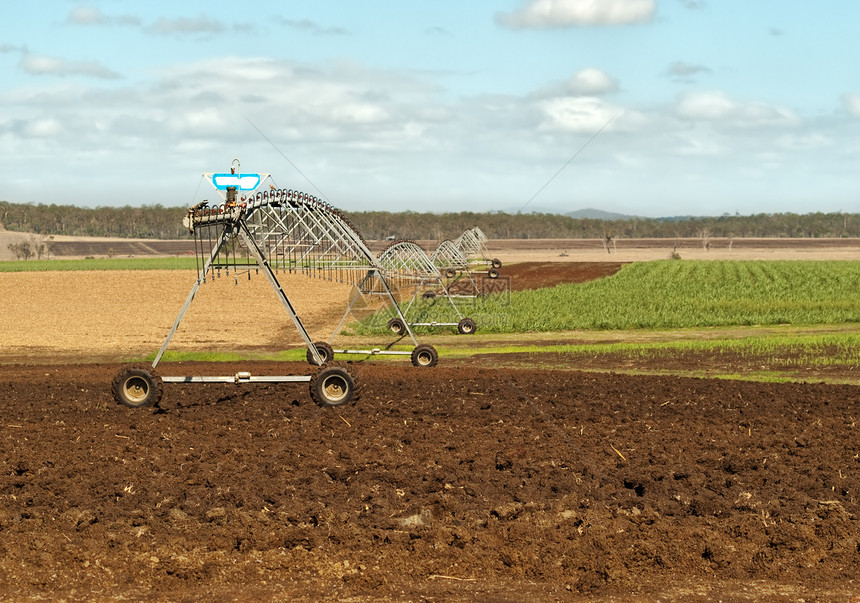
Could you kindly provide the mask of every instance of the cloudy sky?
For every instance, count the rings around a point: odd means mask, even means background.
[[[225,170],[239,157],[243,172],[271,172],[276,185],[321,196],[346,210],[481,211],[569,211],[589,207],[644,216],[746,214],[765,212],[860,211],[860,3],[837,0],[465,0],[401,1],[262,0],[189,2],[98,0],[7,1],[0,25],[1,200],[88,206],[161,204],[181,207],[215,195],[200,174]]]

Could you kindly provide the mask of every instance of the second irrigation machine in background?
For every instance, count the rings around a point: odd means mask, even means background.
[[[378,257],[377,262],[391,278],[408,285],[413,289],[413,293],[401,314],[388,321],[388,328],[398,335],[414,326],[436,327],[441,326],[456,326],[460,334],[470,334],[475,332],[476,324],[472,318],[463,316],[454,301],[445,283],[441,272],[424,250],[413,241],[398,241],[388,246]],[[444,297],[458,318],[458,322],[433,321],[429,322],[417,320],[408,323],[405,319],[421,293],[426,298],[435,298],[438,290],[443,298]]]

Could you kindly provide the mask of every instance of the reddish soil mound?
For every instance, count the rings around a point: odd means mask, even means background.
[[[536,289],[553,286],[563,283],[582,283],[614,274],[625,264],[610,262],[525,262],[504,266],[500,270],[501,277],[510,278],[511,290],[517,290]]]
[[[382,363],[353,365],[362,383],[362,399],[354,406],[323,410],[309,403],[306,385],[166,385],[162,412],[125,409],[110,400],[109,383],[118,366],[6,366],[0,379],[0,460],[0,591],[9,597],[176,599],[403,600],[554,600],[628,593],[659,600],[749,600],[850,599],[860,579],[860,445],[856,427],[858,387],[776,384],[464,367],[425,369]],[[246,363],[234,365],[162,365],[169,374],[229,374],[242,369],[258,374],[310,371],[306,365]]]

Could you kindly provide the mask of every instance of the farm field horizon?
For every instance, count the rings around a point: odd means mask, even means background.
[[[607,247],[602,239],[489,239],[487,249],[505,263],[567,261],[627,262],[666,259],[676,252],[684,259],[728,259],[745,260],[768,259],[814,259],[855,260],[860,258],[860,238],[759,238],[747,237],[729,238],[711,237],[705,246],[700,238],[628,238],[620,237]],[[170,240],[64,236],[55,234],[52,238],[54,245],[53,259],[113,258],[183,256],[193,254],[194,245],[192,239]],[[0,260],[14,260],[15,256],[8,248],[9,243],[28,242],[34,234],[0,230]],[[381,251],[389,241],[369,241],[370,248],[375,252]],[[432,249],[439,241],[427,239],[415,241],[426,249]]]
[[[853,262],[740,261],[736,262],[658,261],[632,264],[599,262],[534,262],[508,265],[501,286],[512,289],[506,295],[466,301],[462,312],[473,314],[479,325],[478,333],[467,338],[452,336],[451,328],[417,328],[418,335],[461,360],[473,354],[516,355],[526,364],[547,361],[551,366],[577,368],[613,369],[597,357],[616,358],[619,370],[670,370],[673,356],[716,354],[724,360],[733,355],[741,367],[761,363],[762,345],[745,345],[743,341],[766,340],[767,355],[777,361],[781,349],[795,357],[805,345],[814,350],[850,348],[856,344],[860,299],[856,285],[859,273]],[[159,347],[195,278],[192,261],[185,270],[131,270],[0,272],[6,314],[0,320],[5,341],[7,363],[54,357],[73,361],[143,359]],[[265,280],[260,275],[226,273],[202,285],[168,352],[168,360],[175,349],[204,357],[229,354],[272,358],[303,345]],[[354,291],[347,285],[283,272],[279,278],[313,337],[328,341]],[[354,330],[355,310],[332,343],[354,349],[370,342],[410,343],[386,336],[386,328]],[[850,364],[855,357],[837,353],[833,363],[815,362],[817,368],[803,367],[813,376],[851,378]],[[78,268],[105,263],[107,267],[160,264],[164,260],[116,260],[68,262]],[[637,300],[637,283],[648,288],[648,304]],[[703,362],[700,374],[714,374],[713,365]],[[65,265],[66,261],[41,262],[46,267]],[[661,301],[660,288],[675,289]],[[693,306],[707,310],[698,319]],[[37,263],[23,262],[18,267],[31,267]],[[849,371],[837,368],[848,362]]]

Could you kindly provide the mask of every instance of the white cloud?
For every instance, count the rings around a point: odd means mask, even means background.
[[[780,136],[775,139],[774,144],[776,148],[793,151],[821,150],[830,146],[833,142],[829,137],[817,132],[805,132],[807,133],[795,134],[793,133]]]
[[[323,26],[311,20],[305,19],[294,20],[278,17],[274,20],[287,27],[317,36],[336,36],[345,35],[349,33],[346,29],[339,27],[329,27]]]
[[[673,149],[678,155],[699,157],[703,156],[714,157],[725,154],[728,150],[716,137],[684,132],[677,134]]]
[[[841,98],[842,104],[845,110],[853,117],[860,117],[860,94],[854,93],[844,93]]]
[[[3,43],[5,44],[0,44],[0,53],[4,54],[13,53],[21,53],[26,52],[26,48],[21,46],[17,46]]]
[[[67,16],[67,23],[77,25],[86,25],[103,24],[109,20],[99,8],[79,6],[72,9]]]
[[[576,73],[568,82],[569,89],[572,94],[581,95],[601,95],[617,91],[618,86],[616,81],[603,71],[595,68],[586,68]]]
[[[214,34],[223,32],[225,29],[225,25],[202,14],[195,18],[180,18],[170,19],[162,17],[156,20],[156,22],[146,29],[151,33],[161,35],[188,34]]]
[[[602,128],[619,113],[619,109],[610,105],[595,97],[569,97],[550,99],[541,102],[537,105],[546,118],[538,128],[542,131],[561,131],[583,133],[593,133],[598,131]]]
[[[681,61],[674,61],[669,66],[667,70],[667,75],[673,80],[681,82],[692,82],[695,75],[708,74],[712,72],[710,68],[700,65],[691,64]]]
[[[846,150],[834,129],[859,121],[845,118],[848,111],[860,117],[860,94],[847,94],[841,99],[847,111],[819,119],[827,138],[812,135],[822,129],[806,123],[782,106],[736,99],[723,92],[691,92],[678,98],[676,105],[636,106],[615,93],[621,85],[608,73],[590,66],[533,94],[453,97],[427,74],[377,69],[349,61],[306,63],[268,58],[213,56],[206,60],[165,66],[152,73],[154,80],[120,80],[110,85],[82,78],[28,78],[24,85],[0,89],[0,140],[15,151],[15,166],[51,163],[56,182],[94,170],[129,175],[116,191],[101,190],[84,195],[57,185],[55,193],[41,188],[39,201],[99,204],[160,202],[172,205],[187,203],[200,172],[223,169],[239,156],[245,168],[276,173],[276,184],[319,194],[272,149],[267,137],[337,205],[349,209],[418,209],[453,210],[472,204],[478,209],[521,206],[566,160],[596,133],[601,135],[532,205],[563,208],[573,195],[618,195],[622,181],[672,197],[676,192],[667,183],[715,172],[732,176],[759,158],[768,157],[765,176],[792,171],[818,157],[817,148],[838,149],[853,162],[858,152]],[[30,56],[32,72],[58,74],[75,72],[75,63]],[[167,173],[164,186],[153,195],[141,178],[156,171]],[[6,191],[9,200],[29,200],[27,187]],[[676,194],[695,197],[704,190],[691,185]],[[707,188],[714,179],[702,176]]]
[[[618,92],[618,82],[607,73],[597,68],[586,68],[579,71],[563,82],[555,82],[535,92],[533,96],[537,98],[550,98],[574,96],[601,96]]]
[[[24,54],[19,63],[19,68],[26,73],[33,75],[78,76],[91,77],[101,79],[118,79],[122,76],[98,62],[92,61],[72,61],[59,57],[54,57],[42,55]]]
[[[99,9],[94,7],[79,6],[72,9],[67,16],[66,21],[67,24],[80,26],[99,25],[140,25],[140,19],[131,15],[124,15],[116,17],[107,15]]]
[[[52,118],[39,118],[20,124],[21,134],[28,137],[43,138],[53,138],[63,133],[65,129],[59,120]]]
[[[696,91],[682,95],[675,109],[676,115],[683,120],[713,122],[718,122],[726,126],[746,128],[765,127],[789,127],[796,126],[800,120],[790,109],[758,101],[749,101],[745,102],[734,100],[724,93],[719,91],[711,92]]]
[[[246,114],[267,136],[308,145],[335,143],[340,149],[373,147],[379,150],[425,147],[441,139],[438,129],[451,127],[451,113],[427,101],[433,90],[423,82],[395,72],[382,72],[347,63],[332,63],[313,68],[287,61],[253,58],[221,57],[161,70],[160,79],[144,89],[91,90],[86,88],[42,88],[28,93],[8,91],[0,94],[0,107],[16,107],[17,114],[29,115],[28,124],[46,110],[66,122],[79,124],[82,131],[66,139],[59,137],[56,143],[91,146],[132,138],[143,150],[186,138],[218,140],[233,136],[260,143],[259,136],[242,117]],[[81,66],[49,57],[30,57],[27,67],[31,73],[60,75],[88,71]],[[30,130],[18,126],[14,130],[25,138]]]
[[[510,13],[497,13],[497,23],[514,28],[540,28],[607,25],[621,25],[650,22],[656,11],[656,0],[529,0],[523,9]]]

